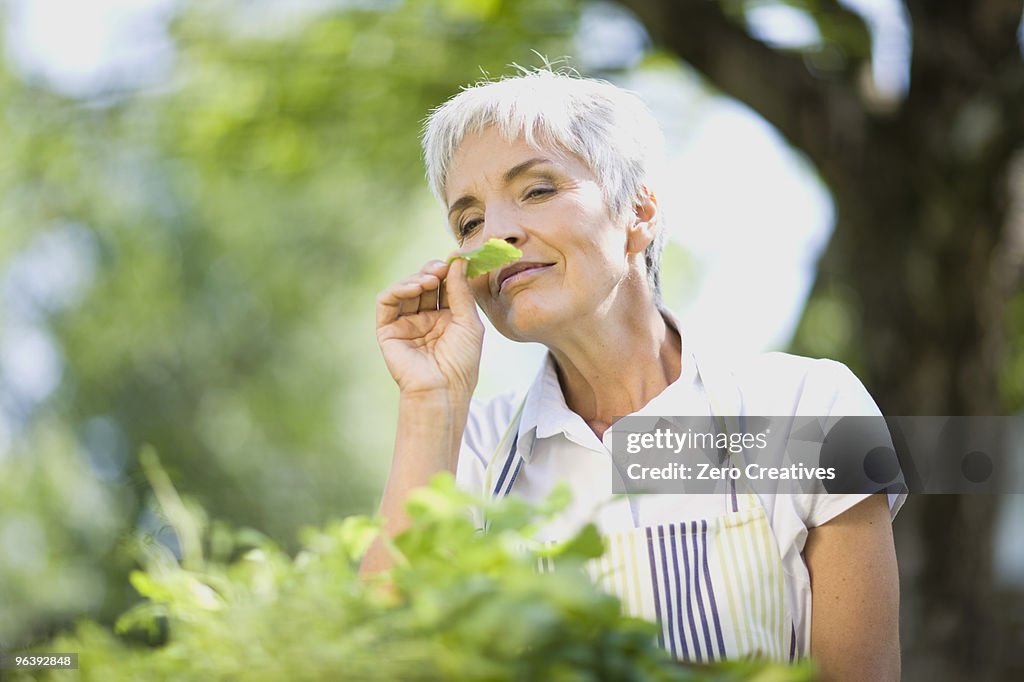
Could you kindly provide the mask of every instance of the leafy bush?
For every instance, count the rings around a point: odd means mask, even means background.
[[[303,535],[304,548],[293,559],[258,534],[214,528],[205,538],[210,558],[199,557],[200,526],[152,461],[145,458],[157,496],[178,534],[182,562],[161,544],[144,544],[144,570],[133,573],[131,583],[146,600],[121,618],[116,628],[121,635],[144,632],[157,646],[130,644],[95,623],[83,622],[72,635],[60,637],[39,650],[80,653],[78,671],[19,671],[14,680],[353,680],[358,682],[440,680],[750,680],[784,682],[810,679],[810,668],[741,663],[698,669],[681,666],[656,645],[654,624],[622,616],[618,600],[595,587],[582,571],[585,561],[601,554],[602,544],[593,526],[585,527],[575,538],[553,547],[531,542],[539,526],[568,503],[568,492],[562,488],[537,508],[515,499],[484,503],[457,490],[451,476],[439,476],[407,504],[413,527],[387,544],[396,561],[393,570],[364,582],[357,578],[358,561],[378,533],[379,524],[364,517],[351,517]],[[483,506],[491,523],[488,534],[477,533],[468,510],[471,504]],[[544,573],[534,570],[540,556],[558,556],[557,569]]]
[[[130,507],[117,487],[96,477],[77,450],[73,433],[44,421],[6,453],[0,445],[0,652],[49,632],[55,623],[68,622],[85,614],[96,617],[111,594],[102,563],[119,554],[117,543]],[[128,555],[121,581],[131,565]]]

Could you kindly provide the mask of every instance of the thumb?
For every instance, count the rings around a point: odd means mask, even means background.
[[[475,301],[466,276],[466,271],[468,264],[464,258],[455,258],[449,268],[445,283],[448,305],[455,316],[476,315]]]

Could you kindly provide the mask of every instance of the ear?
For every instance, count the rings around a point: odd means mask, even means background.
[[[660,214],[655,195],[648,187],[644,186],[641,190],[641,194],[636,199],[632,207],[631,220],[628,227],[626,248],[628,253],[642,253],[654,240],[660,227]]]

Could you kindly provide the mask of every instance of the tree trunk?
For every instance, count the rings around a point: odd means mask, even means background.
[[[1012,290],[1019,287],[1019,236],[1010,230],[1011,176],[1015,151],[1024,149],[1024,68],[1016,35],[1022,3],[1005,0],[971,3],[954,0],[908,2],[914,37],[910,92],[902,102],[880,108],[859,85],[864,62],[853,59],[828,73],[807,69],[813,58],[774,50],[757,41],[717,3],[700,0],[622,0],[648,28],[654,41],[674,51],[726,93],[753,107],[814,162],[834,195],[837,222],[832,242],[820,265],[813,296],[841,287],[852,294],[856,329],[847,361],[853,364],[884,412],[893,415],[1002,415],[997,373],[1003,365],[1004,311]],[[1015,643],[1005,640],[1008,620],[994,594],[992,532],[999,497],[950,495],[913,497],[894,524],[901,563],[904,680],[999,680],[1008,670],[999,662]],[[818,2],[830,21],[846,21],[855,32],[864,26],[834,2]]]

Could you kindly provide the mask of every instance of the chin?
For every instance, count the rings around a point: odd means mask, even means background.
[[[518,301],[511,308],[502,310],[496,315],[489,315],[493,325],[502,335],[514,341],[527,342],[542,342],[563,327],[571,316],[566,315],[561,311],[545,306],[530,305],[525,301]]]

